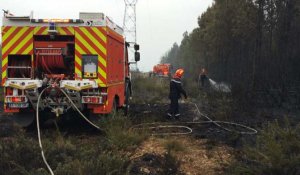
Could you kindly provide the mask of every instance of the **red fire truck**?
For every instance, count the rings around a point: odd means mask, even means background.
[[[21,114],[20,117],[25,116],[26,112],[32,115],[34,110],[47,111],[53,112],[58,116],[76,108],[70,104],[70,98],[79,110],[83,111],[87,111],[92,114],[105,114],[110,113],[114,110],[122,107],[127,111],[129,97],[131,93],[131,86],[129,65],[127,49],[131,45],[125,41],[123,34],[123,29],[114,23],[102,13],[79,13],[79,19],[34,19],[32,14],[29,16],[14,16],[9,13],[5,13],[3,18],[2,35],[2,85],[4,88],[4,112],[8,113]],[[139,51],[139,46],[135,43],[135,61],[139,61],[140,57]],[[38,98],[43,90],[45,91],[41,98],[40,107],[37,109]]]
[[[169,77],[171,74],[172,69],[172,65],[167,63],[163,64],[158,64],[153,67],[152,75],[153,74],[155,76]]]

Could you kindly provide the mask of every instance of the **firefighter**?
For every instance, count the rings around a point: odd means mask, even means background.
[[[205,86],[205,82],[207,79],[207,72],[205,68],[202,68],[200,74],[199,78],[201,82],[201,87],[204,87]]]
[[[185,90],[182,88],[181,79],[184,73],[184,70],[182,69],[178,69],[175,73],[173,77],[170,82],[170,90],[169,97],[171,102],[170,107],[168,114],[169,119],[170,118],[174,117],[177,119],[179,119],[180,114],[179,111],[179,106],[178,101],[181,96],[181,93],[187,100],[187,96]]]

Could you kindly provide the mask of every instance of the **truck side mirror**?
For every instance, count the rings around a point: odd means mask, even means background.
[[[140,53],[136,51],[135,54],[135,59],[136,63],[138,61],[140,61]]]
[[[139,45],[138,44],[134,44],[134,50],[137,51],[140,49]]]

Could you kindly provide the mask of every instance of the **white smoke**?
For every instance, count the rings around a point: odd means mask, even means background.
[[[211,87],[217,91],[223,92],[226,93],[230,93],[231,91],[231,90],[230,86],[224,83],[223,82],[219,83],[216,82],[211,79],[209,79],[209,81],[211,85]]]

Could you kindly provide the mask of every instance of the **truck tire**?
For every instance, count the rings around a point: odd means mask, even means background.
[[[35,119],[35,113],[31,113],[27,112],[29,113],[17,113],[13,114],[11,118],[13,121],[14,122],[20,126],[23,127],[27,127],[31,125],[31,123],[32,125]]]
[[[123,110],[125,116],[127,116],[129,111],[129,105],[130,107],[129,103],[130,99],[129,101],[130,95],[130,90],[129,83],[126,83],[125,92],[125,98]]]
[[[125,101],[123,111],[124,109],[124,115],[127,116],[129,111],[129,103],[130,93],[127,91],[125,95]]]
[[[117,105],[117,101],[116,98],[114,98],[112,108],[111,113],[113,116],[117,115],[118,109]]]

